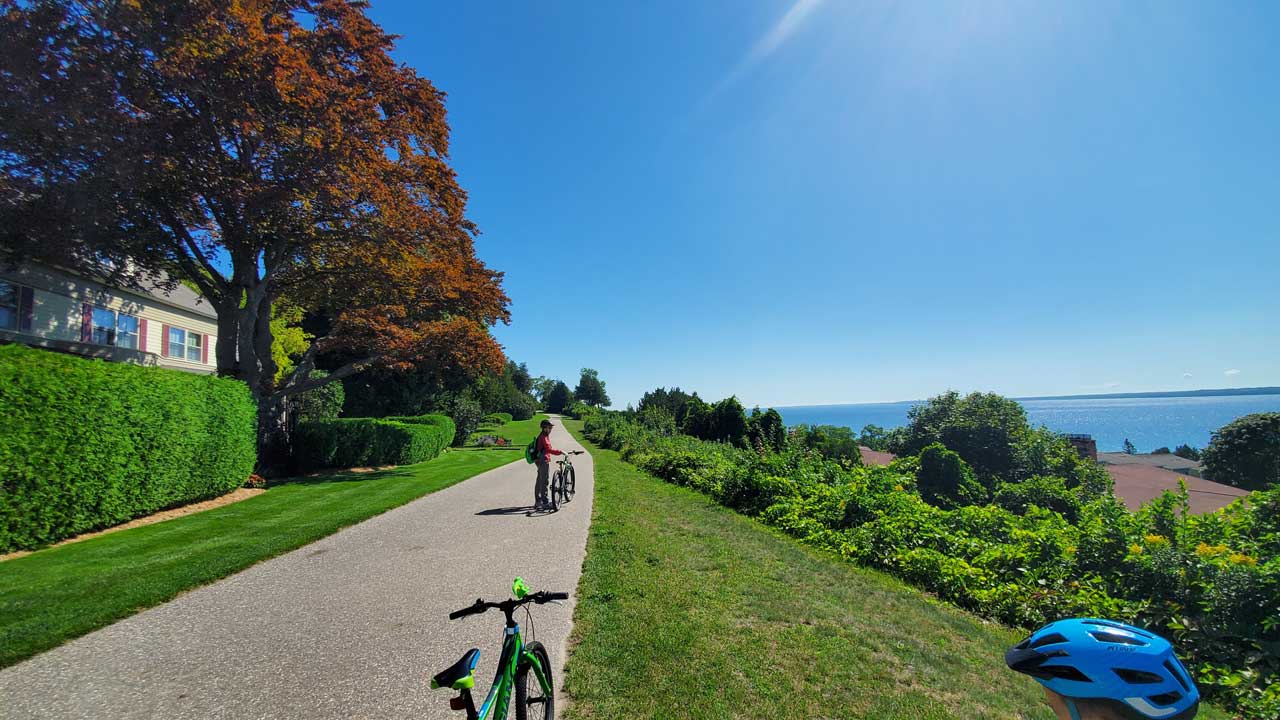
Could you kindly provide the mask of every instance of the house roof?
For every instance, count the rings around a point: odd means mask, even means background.
[[[1201,468],[1201,463],[1168,453],[1156,454],[1148,454],[1104,453],[1100,452],[1097,456],[1098,463],[1116,465],[1144,465],[1164,468],[1177,471],[1183,471]]]
[[[216,320],[217,315],[208,300],[184,284],[179,283],[171,290],[167,291],[159,286],[164,280],[158,279],[154,281],[150,278],[142,278],[137,288],[119,288],[126,291],[144,294],[156,300],[208,318]]]
[[[1238,498],[1249,495],[1248,491],[1181,474],[1162,468],[1138,464],[1123,465],[1106,465],[1105,468],[1112,477],[1115,484],[1115,493],[1130,510],[1136,510],[1145,502],[1155,499],[1165,490],[1177,491],[1180,481],[1186,484],[1191,512],[1196,514],[1212,512],[1226,506]]]

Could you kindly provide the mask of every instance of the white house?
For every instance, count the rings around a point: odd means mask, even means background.
[[[49,266],[31,264],[9,269],[0,266],[0,342],[14,342],[108,360],[174,368],[199,373],[213,373],[216,369],[217,321],[211,305],[195,292],[181,284],[168,293],[149,284],[140,290],[120,288]]]

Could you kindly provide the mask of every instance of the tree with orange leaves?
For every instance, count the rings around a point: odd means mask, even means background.
[[[488,328],[510,318],[500,276],[475,257],[474,227],[465,214],[466,196],[447,161],[449,134],[442,91],[389,56],[394,39],[367,17],[363,0],[0,1],[0,244],[9,260],[38,259],[103,274],[125,284],[146,277],[195,283],[218,314],[217,370],[245,381],[259,400],[264,431],[269,430],[285,397],[375,366],[408,367],[427,362],[452,364],[477,372],[501,367],[505,357]],[[324,330],[288,375],[277,381],[270,324],[272,304],[283,299],[323,319]],[[311,375],[321,356],[345,358],[326,378]]]

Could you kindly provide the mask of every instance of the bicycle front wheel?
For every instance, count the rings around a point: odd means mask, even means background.
[[[525,650],[536,658],[543,671],[546,686],[544,687],[529,663],[524,662],[519,665],[515,679],[515,700],[517,720],[554,720],[554,684],[549,656],[541,643],[535,641],[528,644]]]
[[[560,502],[560,495],[563,484],[562,473],[558,470],[551,476],[548,497],[548,503],[552,511],[558,510]]]
[[[574,495],[576,488],[575,470],[570,466],[565,469],[563,484],[564,492],[564,501],[567,502],[571,500]]]

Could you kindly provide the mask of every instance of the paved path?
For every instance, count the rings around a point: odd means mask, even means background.
[[[429,677],[453,663],[471,646],[482,649],[476,689],[480,698],[488,690],[501,644],[503,619],[497,610],[449,623],[447,613],[477,599],[507,599],[513,576],[522,575],[533,589],[570,591],[568,604],[533,606],[537,638],[547,646],[555,667],[562,669],[594,495],[591,456],[576,456],[577,496],[556,514],[527,516],[525,511],[532,501],[533,467],[521,460],[433,494],[98,631],[0,672],[0,718],[460,718],[448,709],[449,690],[429,690]],[[558,424],[551,439],[555,448],[581,448]]]

